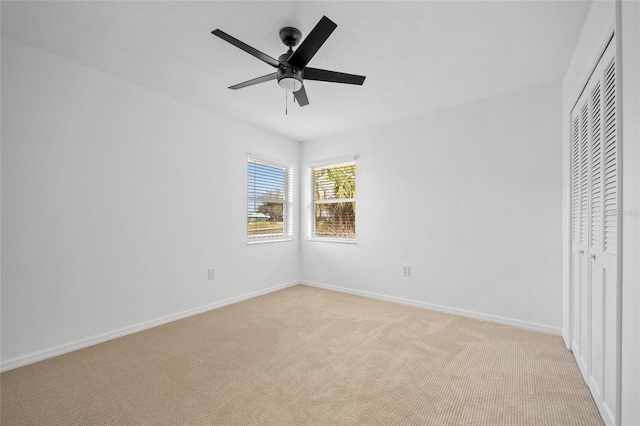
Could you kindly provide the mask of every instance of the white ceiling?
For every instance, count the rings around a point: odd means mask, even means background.
[[[127,2],[95,1],[61,2],[2,1],[2,35],[213,111],[220,112],[299,141],[307,141],[466,104],[512,92],[561,82],[590,6],[590,1],[557,1],[438,1],[404,2],[381,1],[197,2]],[[312,60],[309,66],[368,76],[363,86],[357,86],[311,81],[304,82],[311,104],[302,108],[289,102],[289,113],[285,116],[285,94],[274,81],[234,91],[226,87],[271,72],[273,68],[211,34],[211,30],[218,28],[275,58],[287,50],[278,37],[280,27],[289,26],[300,28],[304,38],[324,14],[339,26]]]

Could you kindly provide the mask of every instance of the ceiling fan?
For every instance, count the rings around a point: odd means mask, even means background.
[[[292,48],[297,45],[301,38],[301,33],[298,29],[291,27],[282,28],[279,33],[281,41],[289,48],[287,52],[280,56],[277,60],[265,54],[218,29],[212,31],[213,34],[228,42],[277,69],[275,72],[228,87],[234,90],[273,80],[277,80],[280,87],[293,93],[295,100],[302,106],[308,105],[309,101],[304,85],[304,80],[313,80],[338,83],[362,85],[366,77],[357,75],[308,67],[306,66],[335,29],[337,25],[324,15],[323,17],[294,52]]]

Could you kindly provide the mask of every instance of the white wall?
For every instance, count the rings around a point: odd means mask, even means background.
[[[638,213],[640,209],[640,86],[640,3],[633,1],[597,1],[593,3],[563,82],[563,182],[563,269],[564,305],[563,334],[568,344],[570,320],[569,281],[570,261],[570,195],[568,190],[570,179],[570,112],[602,50],[609,34],[614,28],[617,32],[618,54],[618,79],[622,88],[622,171],[623,175],[622,194],[623,206],[621,220],[623,236],[622,275],[622,302],[621,425],[640,425],[640,326],[640,229]]]
[[[640,425],[640,219],[639,215],[640,209],[640,1],[622,1],[619,5],[617,18],[620,22],[621,39],[622,107],[623,192],[622,197],[624,215],[622,219],[623,232],[622,309],[622,401],[621,419],[623,425]]]
[[[405,303],[436,308],[558,333],[562,324],[561,237],[561,87],[554,85],[501,98],[301,145],[301,168],[311,162],[353,154],[357,155],[357,245],[306,241],[306,223],[301,232],[301,274],[303,282],[358,293],[400,299]],[[411,266],[411,277],[402,277],[402,264]]]
[[[246,152],[261,154],[298,166],[299,143],[260,131],[100,72],[3,38],[2,43],[2,284],[1,314],[2,334],[2,368],[10,368],[217,305],[234,298],[259,293],[273,287],[298,283],[299,274],[298,241],[247,246],[246,241]],[[216,268],[217,280],[207,281],[207,268]]]

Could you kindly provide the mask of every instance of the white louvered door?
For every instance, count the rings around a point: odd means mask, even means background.
[[[588,167],[589,163],[588,148],[588,109],[587,100],[583,93],[572,115],[572,232],[573,236],[572,249],[572,277],[573,313],[572,350],[582,373],[586,379],[588,373],[589,359],[589,284],[588,251],[588,198],[589,190]]]
[[[618,265],[617,253],[618,249],[619,174],[617,129],[615,41],[612,39],[572,112],[571,203],[572,207],[572,350],[606,424],[616,424],[619,419],[619,296],[617,283]]]

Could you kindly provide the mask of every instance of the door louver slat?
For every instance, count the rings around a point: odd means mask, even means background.
[[[602,194],[601,192],[602,180],[601,165],[602,161],[601,110],[601,87],[599,82],[591,92],[590,105],[591,103],[591,198],[591,204],[590,208],[591,216],[591,239],[590,243],[592,247],[601,249],[603,242]]]
[[[604,90],[605,102],[604,117],[606,133],[605,134],[604,160],[605,164],[604,183],[605,216],[604,217],[604,251],[615,255],[617,242],[617,172],[618,170],[616,136],[616,103],[615,70],[615,61],[612,61],[607,67],[605,71],[605,77]]]
[[[579,242],[580,204],[580,161],[579,154],[580,156],[579,147],[579,120],[577,117],[573,120],[572,163],[572,223],[572,238],[574,242]]]
[[[588,231],[587,227],[588,211],[588,177],[587,173],[588,161],[588,106],[586,102],[581,109],[579,118],[580,120],[580,241],[586,244]]]

